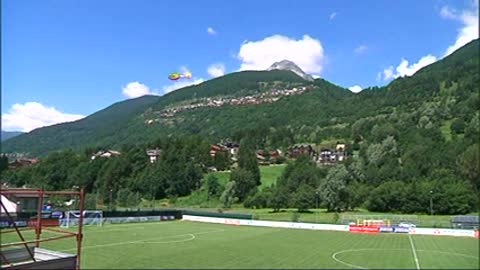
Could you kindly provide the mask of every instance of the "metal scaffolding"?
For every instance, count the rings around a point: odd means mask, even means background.
[[[0,234],[16,233],[21,241],[12,243],[0,244],[0,256],[2,269],[65,269],[65,267],[80,270],[80,264],[81,252],[83,233],[83,216],[85,200],[85,194],[83,188],[79,191],[45,191],[41,189],[5,189],[0,191],[0,194],[6,197],[10,195],[32,195],[38,198],[37,215],[36,222],[30,222],[26,228],[19,228],[2,201],[0,201],[0,205],[10,224],[13,226],[13,230],[0,229]],[[61,195],[78,196],[80,200],[80,213],[78,231],[74,232],[46,227],[42,228],[42,215],[43,197],[52,195]],[[75,238],[77,248],[76,255],[60,253],[39,248],[41,243],[58,240],[66,238]],[[35,240],[30,241],[26,241],[22,232],[35,229]],[[41,239],[42,230],[44,230],[60,234],[60,236],[45,238]],[[12,246],[23,246],[23,249],[4,249]],[[32,249],[28,244],[36,244]],[[18,252],[22,252],[26,257],[22,257]],[[18,261],[21,256],[24,261]]]

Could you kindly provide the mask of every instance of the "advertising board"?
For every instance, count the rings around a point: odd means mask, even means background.
[[[229,219],[225,219],[225,224],[230,225],[240,225],[240,220]]]
[[[376,226],[349,226],[349,230],[350,232],[361,233],[378,233],[380,229],[380,227]]]
[[[471,237],[475,237],[475,232],[472,230],[449,229],[444,229],[426,228],[415,228],[410,230],[410,234],[428,235],[443,236],[456,236]]]
[[[6,228],[13,227],[13,223],[9,221],[0,221],[0,228]],[[27,227],[28,224],[27,221],[23,220],[18,220],[14,222],[17,227]]]
[[[394,232],[397,233],[409,233],[410,231],[410,229],[406,227],[393,227]]]
[[[49,227],[50,226],[54,227],[55,226],[59,226],[60,224],[59,219],[42,219],[41,222],[41,226],[45,226]],[[29,221],[28,222],[28,226],[31,227],[35,227],[37,223],[37,220],[31,220]]]
[[[183,220],[193,221],[215,223],[234,225],[259,226],[265,227],[286,228],[318,230],[341,231],[348,231],[358,233],[404,233],[428,235],[465,236],[470,237],[478,237],[478,231],[468,230],[446,229],[424,228],[391,227],[383,226],[354,226],[344,225],[322,224],[300,223],[287,222],[267,221],[253,220],[231,219],[197,216],[183,215]]]
[[[382,226],[380,227],[379,228],[379,232],[386,233],[392,233],[394,232],[394,228],[392,227],[388,227]]]

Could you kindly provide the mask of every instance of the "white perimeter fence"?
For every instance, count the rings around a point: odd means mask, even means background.
[[[183,220],[201,222],[214,223],[232,225],[237,225],[258,226],[265,227],[284,228],[305,229],[316,230],[339,231],[361,232],[370,233],[382,233],[386,232],[395,233],[395,232],[402,233],[406,233],[414,235],[424,235],[447,236],[479,237],[479,232],[473,230],[451,229],[421,228],[402,228],[402,230],[382,230],[383,227],[370,227],[366,230],[361,231],[359,226],[342,225],[322,224],[300,223],[269,221],[247,220],[199,216],[183,215]]]

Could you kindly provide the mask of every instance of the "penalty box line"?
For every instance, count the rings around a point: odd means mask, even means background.
[[[96,245],[86,246],[82,247],[82,250],[88,248],[106,247],[119,245],[130,244],[140,243],[152,240],[159,240],[167,238],[171,238],[180,236],[199,235],[218,232],[222,232],[226,231],[223,228],[222,230],[208,231],[205,232],[191,233],[176,235],[166,236],[148,239],[147,240],[141,239],[143,240],[130,241],[113,243]],[[74,248],[70,249],[63,250],[60,252],[64,252],[77,250],[77,248]]]

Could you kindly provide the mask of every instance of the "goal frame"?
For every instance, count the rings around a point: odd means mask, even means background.
[[[65,228],[69,228],[74,226],[78,226],[80,222],[80,216],[82,216],[83,217],[81,221],[83,224],[83,226],[103,226],[104,221],[103,212],[102,210],[82,210],[84,211],[76,210],[71,210],[63,212],[65,213],[65,217],[63,217],[60,221],[60,227]],[[85,217],[87,216],[85,215],[90,213],[97,214],[101,215],[98,217]],[[74,217],[76,218],[71,218],[71,216],[76,216]],[[77,219],[76,217],[77,215],[78,217]],[[84,214],[79,214],[82,213]]]

